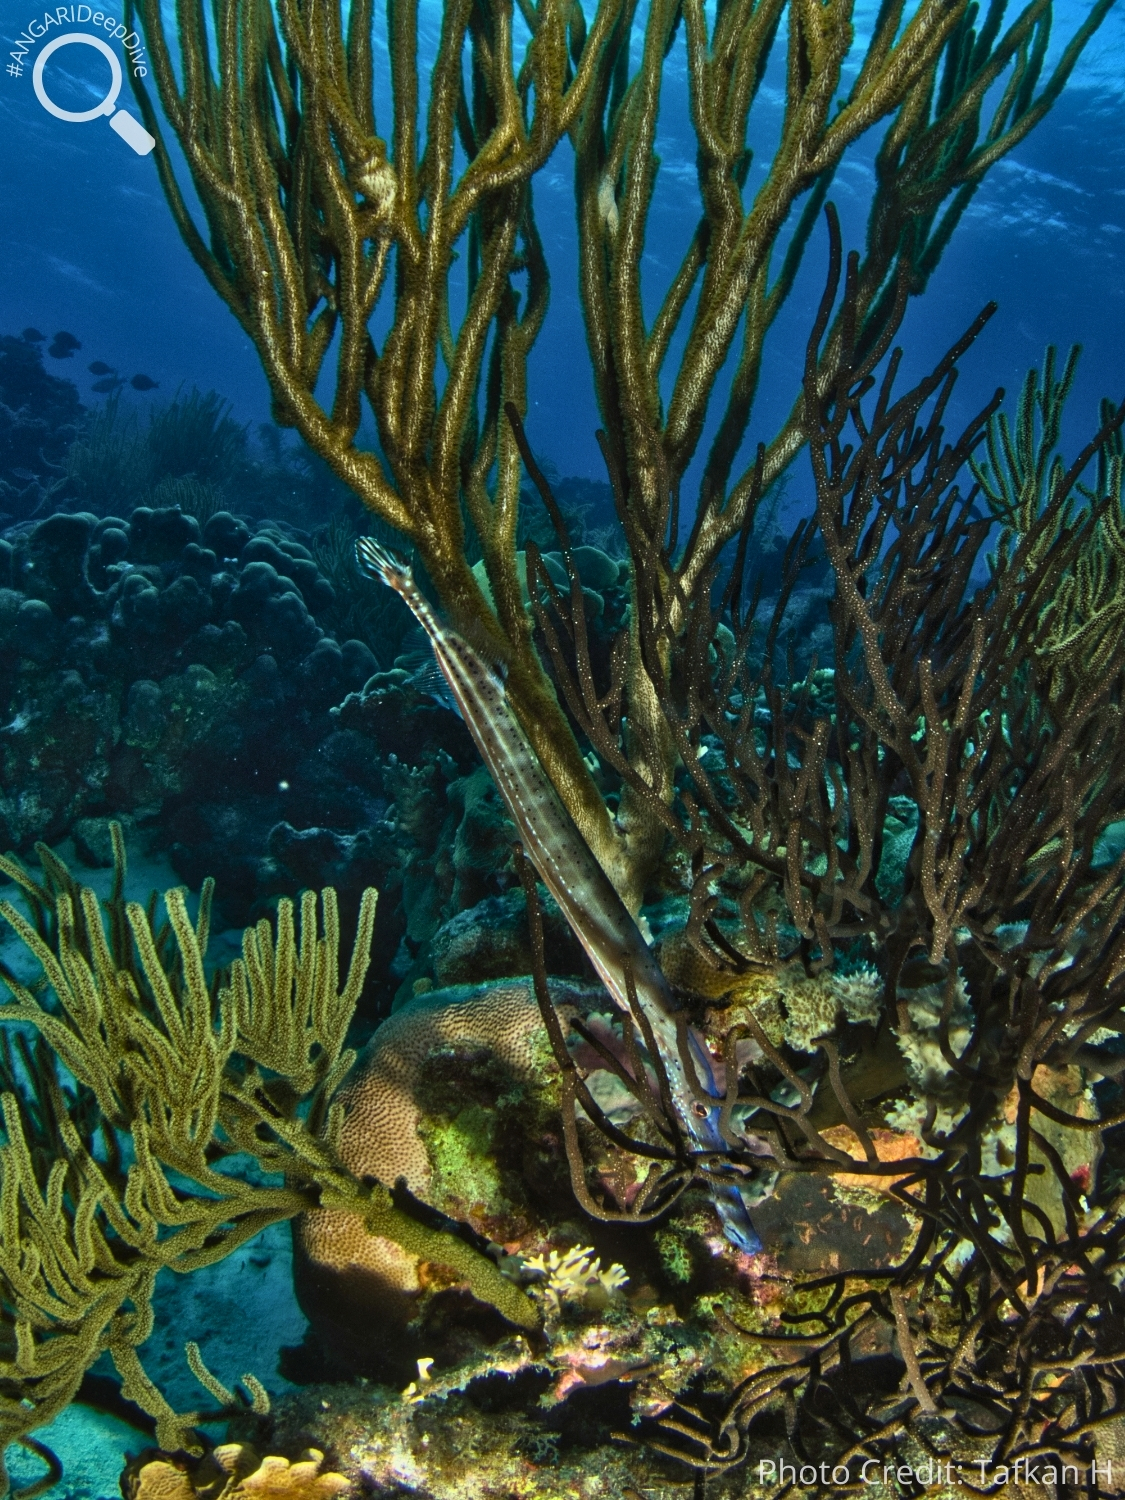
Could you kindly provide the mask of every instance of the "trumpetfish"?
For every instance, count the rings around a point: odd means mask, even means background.
[[[385,583],[403,598],[427,636],[437,664],[520,835],[527,857],[568,921],[617,1007],[629,1015],[625,972],[630,970],[636,997],[656,1038],[679,1119],[700,1151],[723,1154],[727,1148],[718,1129],[720,1105],[708,1108],[693,1095],[680,1059],[674,1018],[676,1005],[667,980],[636,923],[547,776],[509,704],[501,675],[462,637],[441,621],[415,584],[409,565],[370,538],[359,538],[355,548],[361,570]],[[734,1184],[710,1183],[710,1191],[728,1240],[747,1255],[759,1252],[762,1244],[750,1221],[741,1190]],[[707,1094],[720,1099],[708,1054],[689,1030],[690,1045]]]

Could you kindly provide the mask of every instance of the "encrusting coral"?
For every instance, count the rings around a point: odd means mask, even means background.
[[[153,1415],[162,1448],[191,1448],[193,1414],[175,1414],[145,1373],[138,1350],[153,1329],[152,1290],[161,1269],[187,1272],[220,1260],[266,1225],[313,1208],[343,1208],[360,1215],[369,1230],[452,1270],[520,1327],[536,1328],[539,1314],[521,1291],[460,1238],[403,1213],[380,1183],[361,1184],[341,1163],[337,1149],[343,1111],[333,1096],[354,1058],[343,1045],[368,964],[377,893],[365,892],[351,962],[340,984],[336,900],[332,889],[302,897],[298,938],[292,902],[280,902],[275,928],[265,919],[249,930],[225,983],[207,980],[204,967],[212,890],[205,886],[193,924],[181,889],[165,893],[166,924],[155,928],[155,910],[123,899],[125,864],[121,830],[113,828],[117,875],[104,910],[44,845],[38,851],[45,878],[39,883],[12,857],[0,861],[21,902],[0,902],[0,913],[34,957],[40,977],[24,981],[5,969],[1,978],[11,997],[0,1017],[16,1036],[3,1052],[5,1143],[0,1148],[0,1295],[5,1343],[0,1369],[0,1451],[53,1418],[73,1398],[85,1371],[107,1349],[121,1375],[123,1393]],[[238,1159],[255,1162],[267,1180],[237,1176]],[[255,1402],[265,1397],[254,1381],[246,1381]]]
[[[142,1453],[128,1464],[120,1482],[125,1500],[331,1500],[351,1485],[345,1477],[323,1469],[324,1454],[312,1448],[292,1462],[280,1456],[260,1457],[249,1444],[220,1444],[196,1462]]]

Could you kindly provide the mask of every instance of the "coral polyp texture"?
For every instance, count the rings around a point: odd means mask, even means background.
[[[259,1457],[248,1444],[222,1444],[212,1449],[203,1460],[194,1463],[143,1454],[131,1461],[121,1479],[124,1500],[194,1500],[205,1495],[210,1500],[235,1500],[235,1496],[267,1500],[332,1500],[351,1487],[345,1476],[323,1469],[324,1454],[315,1449],[307,1450],[292,1462],[281,1456]]]

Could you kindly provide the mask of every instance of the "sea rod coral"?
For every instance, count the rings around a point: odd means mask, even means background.
[[[193,217],[163,138],[156,151],[165,191],[189,249],[260,351],[278,414],[412,547],[453,629],[504,666],[507,702],[601,869],[635,910],[654,871],[689,888],[687,925],[661,956],[686,995],[672,1047],[649,1042],[638,1003],[602,1061],[638,1102],[641,1125],[615,1126],[571,1063],[537,951],[536,990],[564,1085],[567,1160],[577,1200],[591,1219],[628,1220],[638,1174],[593,1172],[580,1112],[620,1155],[659,1161],[669,1207],[702,1172],[701,1153],[683,1152],[684,1108],[717,1113],[718,1167],[748,1174],[770,1161],[782,1195],[809,1179],[881,1187],[909,1216],[908,1242],[894,1261],[824,1259],[769,1327],[718,1301],[714,1315],[746,1354],[726,1390],[685,1391],[640,1434],[706,1476],[737,1468],[766,1435],[804,1463],[842,1465],[948,1451],[1000,1465],[1045,1454],[1088,1458],[1125,1413],[1120,1336],[1124,1229],[1118,1180],[1098,1159],[1125,1117],[1115,1083],[1125,916],[1125,757],[1120,660],[1121,407],[1071,465],[1055,459],[1060,384],[1049,367],[1029,388],[1013,435],[990,404],[950,441],[944,427],[957,367],[985,318],[906,394],[892,342],[986,172],[1044,118],[1109,6],[1095,2],[1044,77],[1051,6],[1034,0],[1005,26],[1003,5],[884,4],[845,87],[854,16],[848,4],[668,3],[577,5],[446,4],[423,129],[417,8],[388,8],[389,124],[376,127],[374,7],[253,1],[179,9],[180,68],[156,0],[140,0],[159,101],[140,95],[149,130],[177,137],[206,217],[206,235]],[[545,312],[549,275],[530,196],[536,175],[565,136],[573,146],[580,289],[610,477],[629,556],[630,614],[605,674],[590,662],[581,576],[559,527],[568,591],[528,543],[523,588],[516,548],[521,465],[557,514],[525,433],[528,356]],[[840,235],[830,214],[831,274],[785,422],[747,463],[743,454],[769,330],[788,297],[844,152],[882,125],[864,256],[849,259],[842,300]],[[697,231],[652,311],[641,280],[666,58],[678,46],[686,57],[701,209]],[[768,484],[808,445],[816,511],[793,535],[776,609],[757,618],[755,520]],[[798,680],[783,658],[787,602],[815,545],[831,574],[831,658]],[[778,150],[751,198],[747,123],[774,47],[786,46],[785,111]],[[836,967],[866,1001],[795,1017],[797,997],[820,1001]],[[709,451],[700,450],[722,371],[734,372]],[[358,444],[365,406],[375,418],[378,453]],[[696,457],[704,472],[694,505],[680,491]],[[692,1058],[694,1021],[718,1090]],[[614,819],[602,791],[606,777],[622,787]],[[488,591],[468,562],[479,543]]]
[[[125,1394],[153,1416],[163,1449],[193,1449],[193,1414],[176,1414],[146,1374],[138,1351],[153,1329],[153,1285],[162,1269],[185,1273],[219,1261],[266,1226],[313,1208],[344,1208],[411,1253],[452,1266],[477,1293],[520,1327],[536,1328],[539,1314],[523,1293],[463,1240],[404,1213],[381,1183],[360,1183],[342,1166],[335,1146],[343,1118],[333,1096],[355,1057],[343,1044],[368,965],[377,893],[365,892],[349,970],[340,983],[335,892],[303,895],[298,930],[291,901],[281,901],[275,927],[264,919],[244,933],[242,951],[224,984],[209,983],[204,971],[212,888],[205,886],[194,924],[181,889],[164,894],[167,923],[155,927],[155,911],[124,900],[124,845],[115,826],[116,879],[104,908],[45,846],[39,846],[42,882],[8,856],[0,869],[18,887],[19,901],[0,901],[0,915],[23,941],[41,972],[29,982],[4,969],[2,1098],[5,1138],[0,1153],[0,1453],[49,1421],[74,1398],[83,1374],[104,1350],[112,1354]],[[266,1175],[238,1176],[239,1161],[256,1163]]]
[[[749,1163],[747,1130],[766,1144],[786,1186],[805,1174],[885,1188],[915,1216],[916,1240],[896,1265],[851,1264],[808,1279],[809,1304],[778,1337],[806,1347],[748,1374],[716,1423],[686,1407],[651,1436],[703,1472],[737,1466],[783,1407],[793,1452],[843,1464],[916,1446],[1006,1460],[1092,1451],[1125,1413],[1119,1332],[1125,1231],[1114,1131],[1123,1123],[1120,1066],[1125,903],[1125,816],[1121,580],[1123,404],[1102,403],[1100,430],[1070,464],[1058,456],[1059,416],[1074,358],[1057,378],[1054,353],[1025,382],[1015,429],[999,416],[1000,392],[950,441],[943,427],[959,362],[992,312],[990,308],[912,390],[895,390],[901,352],[889,348],[906,300],[902,293],[879,342],[863,347],[858,256],[843,266],[838,226],[830,215],[831,270],[805,360],[805,410],[816,490],[816,514],[792,539],[789,579],[815,535],[832,564],[833,667],[803,682],[786,679],[777,645],[787,591],[764,622],[740,596],[744,549],[723,589],[676,595],[667,551],[652,549],[637,581],[646,654],[671,664],[660,706],[684,770],[673,810],[638,781],[664,818],[692,880],[690,918],[664,965],[702,1003],[725,1068],[720,1126],[731,1163]],[[599,754],[620,756],[611,716],[591,688],[573,588],[536,605],[559,675]],[[861,1407],[841,1382],[878,1321],[894,1328],[903,1371],[899,1387]],[[842,283],[840,368],[825,388],[817,362]],[[622,1205],[590,1195],[582,1160],[571,1160],[575,1186],[592,1216],[623,1218]],[[804,990],[840,965],[836,1003],[810,1008]],[[701,1078],[695,1081],[698,1104],[714,1106]]]
[[[600,0],[589,17],[575,0],[448,2],[425,94],[417,4],[388,6],[384,28],[373,6],[238,0],[180,6],[174,38],[159,0],[138,0],[158,100],[136,85],[168,201],[187,247],[259,352],[279,421],[291,425],[367,506],[411,542],[453,626],[507,662],[510,702],[555,788],[628,904],[635,910],[664,836],[650,805],[626,786],[614,820],[534,649],[516,564],[521,457],[504,407],[527,412],[527,363],[547,310],[549,269],[533,211],[532,183],[565,138],[573,145],[580,290],[608,463],[623,480],[625,542],[635,557],[656,544],[661,472],[676,491],[698,449],[721,370],[735,372],[705,466],[694,524],[674,568],[677,585],[691,595],[807,436],[800,395],[757,465],[735,472],[757,389],[765,338],[789,295],[831,180],[848,150],[883,123],[856,306],[868,342],[886,325],[897,286],[920,293],[983,178],[1049,111],[1112,0],[1094,0],[1045,77],[1051,0],[1032,0],[1005,26],[1002,0],[982,14],[966,0],[883,5],[868,40],[858,45],[851,1],[726,0],[711,14],[699,0]],[[685,51],[700,208],[698,226],[652,313],[641,284],[642,252],[657,179],[654,145],[668,55]],[[675,759],[641,650],[634,610],[623,678],[627,757],[669,799]],[[779,145],[759,185],[749,191],[748,125],[774,53],[785,49],[785,109]],[[164,136],[169,128],[183,154],[206,223],[194,217]],[[842,332],[836,328],[818,355],[822,383],[837,369]],[[467,528],[482,551],[488,595],[468,564]],[[359,442],[365,409],[374,417],[379,453]],[[661,394],[672,349],[683,350],[666,402]],[[383,45],[389,57],[389,92],[377,97]]]

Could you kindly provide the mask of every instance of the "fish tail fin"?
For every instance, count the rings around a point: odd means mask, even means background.
[[[412,571],[406,561],[370,537],[359,537],[356,542],[356,556],[359,567],[366,574],[378,579],[405,597],[414,592],[415,588]]]

